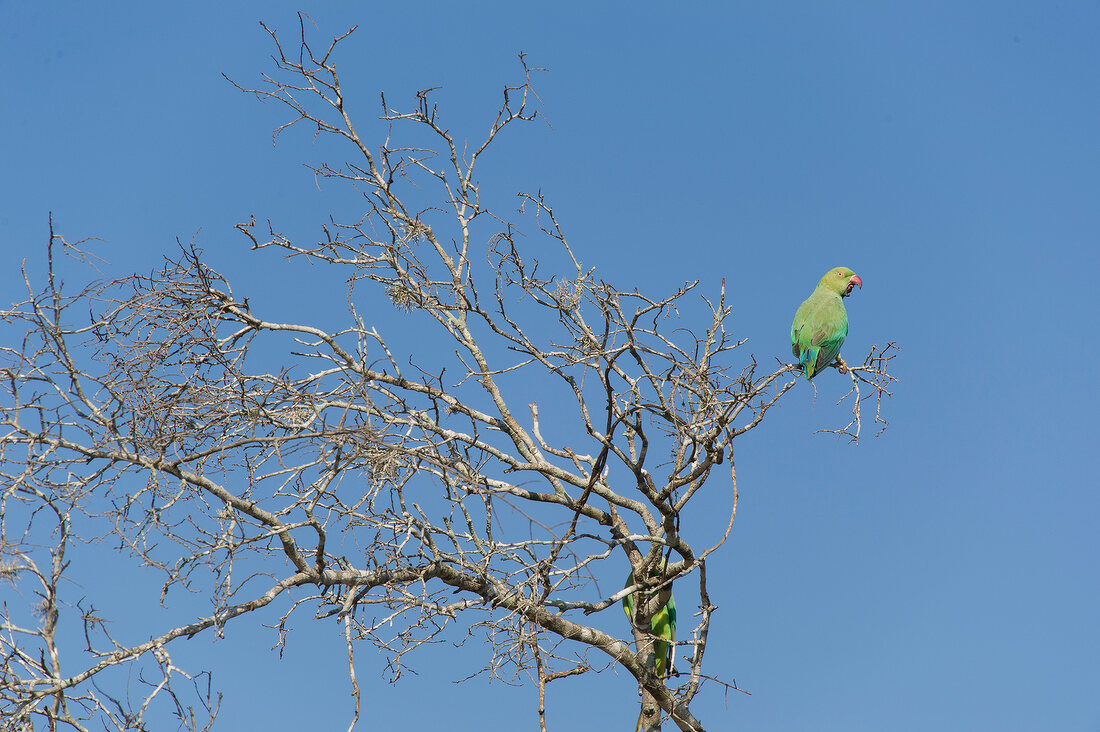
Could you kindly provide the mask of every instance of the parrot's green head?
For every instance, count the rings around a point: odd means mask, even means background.
[[[847,267],[836,267],[825,274],[818,283],[818,288],[823,287],[838,294],[843,298],[850,295],[855,286],[862,287],[862,279]]]

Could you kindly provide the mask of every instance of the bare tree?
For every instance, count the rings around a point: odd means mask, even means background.
[[[342,626],[355,705],[349,730],[360,715],[354,651],[364,642],[383,650],[389,679],[400,677],[409,651],[453,635],[451,625],[492,642],[483,671],[496,676],[524,674],[537,686],[540,724],[545,731],[545,688],[556,679],[618,666],[638,680],[645,729],[656,730],[667,717],[681,730],[703,730],[691,703],[708,681],[704,661],[712,613],[705,562],[728,538],[738,506],[732,442],[757,426],[798,378],[797,364],[762,368],[728,331],[724,287],[712,298],[698,297],[694,281],[660,297],[618,288],[583,266],[544,196],[521,192],[517,223],[498,217],[483,204],[474,169],[504,129],[540,117],[526,58],[480,145],[466,147],[444,124],[428,89],[404,112],[381,103],[392,133],[375,149],[362,139],[345,105],[333,55],[346,32],[317,53],[304,32],[291,53],[271,30],[277,73],[247,92],[290,109],[291,121],[345,141],[355,157],[341,167],[317,166],[315,175],[355,185],[368,205],[359,221],[324,224],[321,242],[302,245],[252,220],[237,227],[253,246],[331,267],[347,285],[347,326],[337,330],[267,319],[191,246],[184,246],[158,270],[68,292],[55,274],[54,254],[81,251],[50,231],[47,283],[37,287],[26,272],[28,298],[4,311],[1,465],[3,474],[0,576],[19,589],[24,606],[5,601],[0,636],[0,716],[5,730],[76,728],[142,729],[150,706],[166,699],[188,729],[207,729],[216,717],[219,699],[206,678],[176,667],[169,653],[174,641],[243,621],[259,622],[267,605],[283,608],[276,627],[282,644],[291,617],[336,618]],[[106,541],[163,579],[161,601],[182,588],[210,599],[214,610],[138,640],[112,631],[88,598],[77,602],[64,579],[73,543]],[[853,422],[839,431],[857,440],[867,413],[882,424],[881,399],[890,393],[889,346],[849,369]],[[656,675],[650,621],[676,584],[699,589],[695,614],[683,605],[674,673]],[[356,308],[362,288],[377,288],[423,337],[425,354],[394,354],[370,316]],[[728,496],[729,524],[723,535],[694,537],[679,517],[704,487]],[[146,689],[119,689],[117,668],[129,666]],[[631,625],[616,607],[630,591],[637,608]],[[639,580],[627,588],[600,586],[630,573]],[[550,397],[530,402],[531,384]],[[685,322],[688,313],[703,312],[696,328]],[[402,133],[434,144],[398,142]]]

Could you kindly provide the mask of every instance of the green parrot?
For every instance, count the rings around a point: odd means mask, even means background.
[[[676,607],[674,598],[670,591],[669,602],[654,615],[651,620],[651,626],[652,634],[661,640],[654,641],[654,651],[656,658],[656,672],[659,677],[666,677],[666,671],[671,667],[673,658],[673,645],[668,641],[675,641],[676,617]],[[622,601],[623,608],[633,625],[635,607],[633,593],[626,596]],[[628,587],[634,584],[634,576],[632,571],[628,576],[624,587]]]
[[[818,373],[837,359],[842,344],[848,332],[848,318],[842,299],[850,295],[855,286],[862,287],[862,279],[847,267],[836,267],[822,277],[814,291],[797,309],[791,328],[791,340],[793,353],[803,368],[807,380],[811,380]]]

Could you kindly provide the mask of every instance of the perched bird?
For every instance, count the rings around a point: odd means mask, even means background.
[[[822,277],[814,291],[797,309],[791,328],[792,352],[802,366],[807,380],[811,380],[814,376],[837,359],[842,344],[848,332],[848,318],[842,299],[850,294],[855,286],[863,287],[861,278],[846,267],[836,267]]]
[[[674,598],[670,592],[668,603],[659,610],[651,619],[651,633],[659,639],[654,642],[656,672],[659,677],[664,677],[672,664],[673,652],[673,647],[670,641],[675,641],[676,617],[676,608]],[[622,600],[624,610],[633,625],[635,605],[632,592]],[[633,571],[628,576],[624,588],[635,584]]]

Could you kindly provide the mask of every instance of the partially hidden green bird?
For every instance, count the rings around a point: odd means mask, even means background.
[[[848,319],[842,298],[849,296],[856,285],[862,287],[862,279],[847,267],[836,267],[827,272],[820,280],[815,290],[797,309],[791,328],[792,352],[802,366],[807,380],[812,380],[814,376],[835,361],[848,332]]]
[[[658,638],[654,643],[656,674],[663,678],[672,664],[676,624],[676,607],[674,598],[670,592],[668,603],[657,611],[651,620],[651,633]],[[621,600],[624,609],[633,626],[635,608],[633,592]],[[635,584],[633,571],[628,575],[624,588]]]

